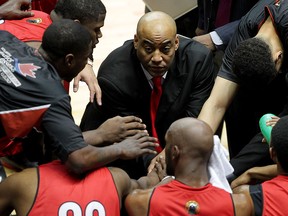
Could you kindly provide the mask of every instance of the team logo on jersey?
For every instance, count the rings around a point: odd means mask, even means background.
[[[185,206],[186,210],[187,210],[188,214],[192,215],[196,215],[199,214],[200,210],[199,204],[195,201],[188,201]]]
[[[16,68],[15,66],[17,72],[22,75],[26,77],[26,76],[30,76],[32,78],[36,78],[34,70],[35,71],[36,71],[42,67],[37,66],[32,63],[20,63],[16,64]]]
[[[36,71],[42,67],[40,67],[33,64],[35,63],[19,63],[19,60],[16,58],[14,58],[14,68],[17,73],[20,74],[25,77],[28,76],[32,78],[36,78],[35,74],[35,70]]]
[[[38,24],[42,23],[42,19],[40,18],[30,18],[25,21],[32,24]]]

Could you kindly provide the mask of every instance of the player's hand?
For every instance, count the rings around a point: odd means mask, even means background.
[[[163,149],[162,152],[160,152],[157,156],[152,159],[148,168],[147,172],[150,173],[152,171],[160,157],[165,160],[165,149]]]
[[[29,0],[10,0],[0,6],[0,19],[4,19],[8,20],[15,19],[22,19],[22,18],[34,16],[33,12],[31,12],[31,1]]]
[[[155,147],[159,146],[159,145],[156,138],[148,136],[148,132],[142,132],[128,138],[119,143],[115,143],[114,145],[118,146],[122,152],[120,158],[123,159],[132,159],[136,158],[145,154],[156,154],[158,153],[150,148],[155,148]]]
[[[117,116],[107,120],[102,124],[98,127],[97,131],[98,131],[102,138],[104,143],[109,143],[111,144],[115,142],[119,142],[123,140],[128,137],[130,137],[140,132],[145,132],[147,133],[146,129],[146,125],[141,122],[143,121],[139,118],[134,116],[129,116],[123,117]]]
[[[166,176],[167,176],[166,169],[166,164],[165,160],[161,154],[160,156],[156,158],[156,162],[154,167],[152,171],[153,172],[154,170],[158,176],[160,181]],[[148,177],[149,175],[151,172],[149,174],[148,172]]]
[[[102,105],[102,101],[101,100],[102,94],[101,89],[98,83],[98,81],[93,70],[93,68],[91,65],[87,64],[86,64],[85,68],[74,78],[73,89],[74,92],[77,92],[79,88],[79,83],[80,81],[84,81],[87,85],[89,89],[90,93],[90,102],[93,103],[95,94],[96,94],[96,100],[98,105],[100,106]]]
[[[280,118],[281,117],[275,116],[271,116],[271,119],[267,121],[266,120],[266,125],[269,126],[270,126],[274,127],[276,123],[277,123]]]
[[[269,126],[270,126],[274,127],[276,123],[277,123],[280,118],[281,117],[275,116],[271,116],[271,119],[267,121],[266,120],[266,125]],[[262,140],[263,143],[267,143],[267,141],[264,137]]]
[[[249,171],[247,171],[245,172],[234,180],[233,180],[231,184],[231,188],[233,189],[242,185],[244,185],[248,184],[253,183],[251,176],[249,173]]]

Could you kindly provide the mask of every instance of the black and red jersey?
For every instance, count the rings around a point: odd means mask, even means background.
[[[270,16],[276,30],[283,45],[284,50],[288,50],[288,39],[287,41],[288,33],[288,0],[261,0],[244,16],[242,18],[227,48],[226,48],[221,67],[219,71],[218,76],[222,77],[231,81],[238,83],[239,81],[238,77],[232,72],[232,62],[234,51],[237,47],[239,43],[243,41],[253,37],[257,34],[259,29],[266,20],[268,16]]]
[[[261,184],[255,185],[251,185],[249,188],[250,194],[253,202],[255,214],[257,216],[273,216],[286,215],[288,211],[288,206],[286,205],[288,196],[288,188],[287,190],[288,177],[283,175],[280,175],[276,177]]]
[[[62,85],[62,81],[57,72],[52,65],[45,61],[37,51],[19,40],[14,36],[6,31],[0,31],[0,127],[0,156],[11,155],[18,153],[21,149],[21,142],[29,133],[34,128],[43,132],[52,149],[61,160],[66,160],[69,154],[78,149],[86,146],[79,128],[74,122],[71,112],[70,98]]]
[[[213,186],[209,184],[199,188],[193,188],[182,183],[176,180],[174,180],[169,183],[159,186],[154,189],[149,202],[149,216],[172,215],[178,215],[176,216],[185,215],[209,215],[234,216],[234,206],[231,194],[224,190]]]
[[[53,161],[53,162],[39,166],[38,169],[38,188],[35,200],[28,214],[30,216],[36,216],[43,215],[41,216],[62,215],[81,215],[116,216],[120,216],[120,202],[116,186],[112,175],[108,168],[104,167],[93,171],[86,174],[85,177],[81,178],[71,175],[64,165],[57,161]],[[59,187],[61,187],[61,191],[59,194]]]

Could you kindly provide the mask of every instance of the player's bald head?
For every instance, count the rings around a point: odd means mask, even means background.
[[[198,119],[194,118],[186,117],[188,118],[183,118],[176,121],[171,125],[166,134],[166,147],[171,148],[176,144],[183,154],[183,155],[187,153],[188,157],[194,158],[199,157],[197,158],[202,158],[205,160],[209,159],[214,146],[213,137],[213,132],[211,128],[204,122]]]

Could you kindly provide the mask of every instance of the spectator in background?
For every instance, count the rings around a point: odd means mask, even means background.
[[[199,17],[198,18],[198,25],[195,31],[196,37],[201,35],[206,34],[212,31],[216,28],[220,27],[230,22],[238,20],[248,12],[258,1],[258,0],[220,0],[197,0]]]

